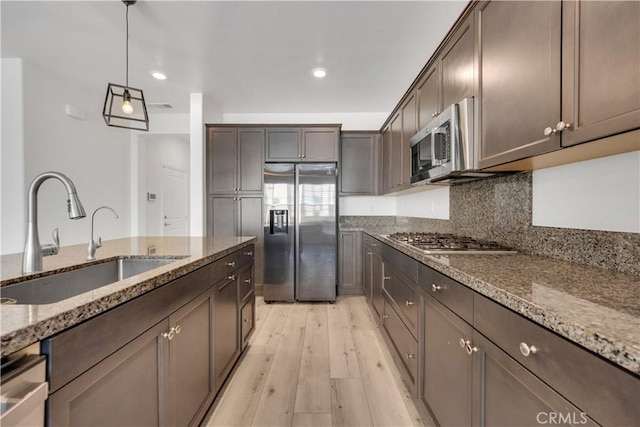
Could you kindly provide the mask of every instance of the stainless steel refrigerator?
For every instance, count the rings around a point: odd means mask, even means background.
[[[337,181],[336,164],[332,163],[321,164],[311,163],[300,164],[288,163],[265,164],[264,175],[264,274],[263,291],[265,301],[336,301],[337,274]]]

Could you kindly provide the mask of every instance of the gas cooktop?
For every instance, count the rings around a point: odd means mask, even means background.
[[[427,254],[505,254],[516,253],[517,251],[504,247],[493,241],[482,240],[461,236],[457,236],[452,234],[403,232],[387,235],[388,238],[407,244],[421,250]]]

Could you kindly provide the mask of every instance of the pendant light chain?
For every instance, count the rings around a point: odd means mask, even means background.
[[[129,51],[128,47],[129,39],[129,20],[128,16],[129,10],[129,4],[126,4],[126,84],[125,84],[128,89],[128,61]]]

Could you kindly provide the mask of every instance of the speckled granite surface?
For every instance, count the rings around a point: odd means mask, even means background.
[[[23,277],[21,273],[21,253],[1,256],[2,268],[0,275],[1,286],[62,271],[69,271],[89,264],[105,262],[120,256],[151,257],[180,257],[175,262],[100,288],[55,303],[43,305],[0,305],[0,334],[1,338],[0,355],[5,356],[101,313],[179,277],[255,242],[256,237],[193,237],[189,238],[171,237],[141,237],[105,241],[96,254],[97,261],[86,262],[86,245],[76,245],[62,248],[57,256],[44,257],[44,272]]]
[[[640,276],[625,274],[524,253],[508,255],[454,255],[430,256],[399,242],[381,236],[376,229],[360,228],[389,245],[539,324],[636,374],[640,374]]]

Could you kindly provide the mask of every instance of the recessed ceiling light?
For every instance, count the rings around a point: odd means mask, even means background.
[[[324,68],[323,68],[317,67],[319,68],[315,68],[312,70],[312,74],[317,78],[324,78],[327,74],[327,70]]]
[[[151,73],[154,78],[160,80],[165,80],[167,79],[166,75],[160,72],[155,71]]]

